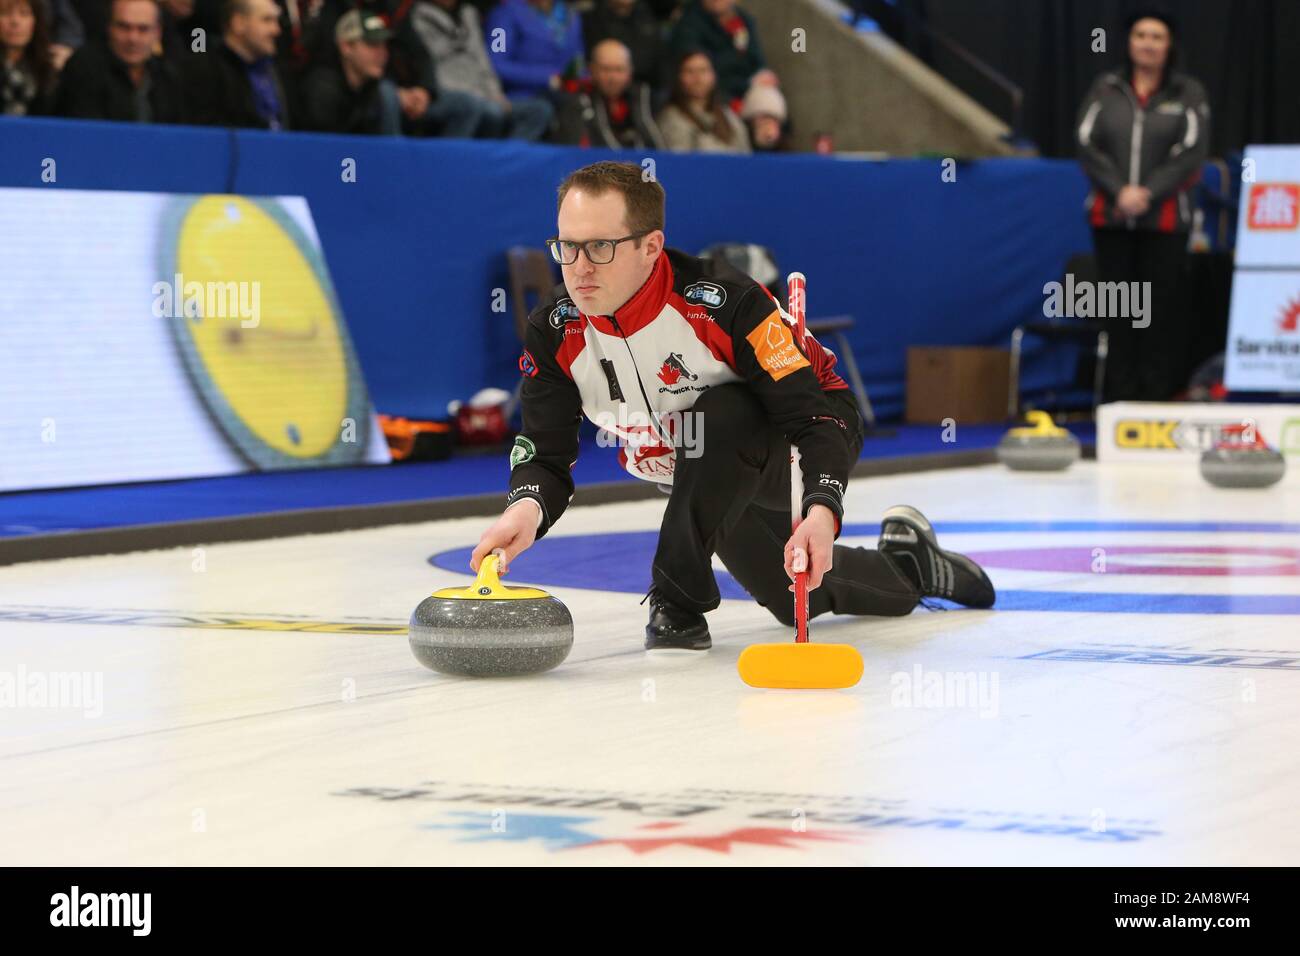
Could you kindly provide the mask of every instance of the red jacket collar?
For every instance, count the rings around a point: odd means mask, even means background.
[[[630,336],[652,322],[667,302],[673,289],[674,274],[665,249],[660,254],[650,275],[644,284],[625,304],[615,311],[614,316],[618,322],[617,329],[609,317],[601,315],[584,315],[601,333],[618,336],[620,328],[624,336]]]

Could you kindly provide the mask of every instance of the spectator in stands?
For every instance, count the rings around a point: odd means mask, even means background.
[[[740,114],[747,127],[751,145],[756,152],[772,152],[782,150],[784,143],[784,130],[787,117],[786,101],[778,89],[770,85],[753,84],[743,99]]]
[[[299,73],[308,66],[311,59],[310,53],[318,35],[324,0],[279,0],[282,11],[281,20],[281,32],[277,46],[280,62],[292,73]]]
[[[205,53],[191,55],[185,59],[184,70],[189,121],[201,125],[278,130],[289,128],[289,110],[283,83],[273,59],[280,30],[280,11],[274,0],[227,0],[222,38],[209,43]]]
[[[465,138],[473,137],[481,124],[484,110],[481,100],[462,91],[439,89],[435,64],[424,42],[414,28],[411,15],[413,5],[411,0],[325,0],[316,32],[333,31],[341,15],[354,8],[366,17],[378,17],[390,33],[388,66],[379,92],[386,97],[395,91],[401,111],[403,130],[414,135],[436,135]],[[320,52],[320,59],[338,60],[337,49]]]
[[[634,70],[633,79],[650,87],[652,94],[666,93],[671,81],[666,55],[663,26],[645,0],[598,0],[596,7],[585,15],[583,20],[585,47],[590,60],[597,44],[606,39],[616,39],[630,50]]]
[[[426,48],[414,30],[409,14],[410,4],[404,0],[324,0],[320,13],[312,53],[313,62],[338,59],[335,28],[341,16],[354,9],[364,16],[378,16],[390,34],[388,63],[385,76],[402,92],[401,99],[407,116],[413,120],[422,115],[436,95],[437,89],[435,70]],[[427,96],[420,97],[416,90],[423,90]],[[423,99],[423,108],[417,108]]]
[[[664,23],[670,23],[678,16],[681,8],[686,0],[646,0],[647,4],[658,19]]]
[[[565,80],[576,80],[583,72],[582,28],[580,19],[565,0],[504,0],[487,16],[488,49],[495,69],[507,94],[553,95],[560,93]],[[497,29],[504,32],[494,36]]]
[[[154,53],[161,41],[161,12],[155,0],[113,0],[110,10],[106,45],[89,41],[74,53],[65,66],[59,85],[55,112],[62,116],[134,122],[180,123],[185,115],[182,85],[175,67]]]
[[[541,97],[522,95],[511,98],[506,96],[489,58],[477,8],[460,0],[422,0],[414,7],[411,18],[415,30],[425,44],[435,64],[437,81],[441,91],[456,91],[472,96],[478,101],[483,116],[477,134],[488,138],[505,136],[532,141],[541,139],[549,129],[555,112],[550,101]]]
[[[401,135],[402,111],[395,87],[385,77],[389,56],[388,42],[392,33],[379,16],[350,10],[337,20],[334,29],[338,56],[316,64],[307,74],[303,82],[300,110],[302,128],[337,133]]]
[[[164,54],[169,58],[179,61],[190,53],[195,44],[195,30],[201,31],[202,43],[205,47],[210,40],[214,40],[221,34],[221,8],[224,0],[158,0],[162,17],[161,30],[161,43]],[[57,0],[72,5],[83,27],[86,42],[106,43],[110,3],[106,0]]]
[[[626,46],[617,40],[606,39],[593,48],[590,67],[591,77],[578,92],[568,95],[561,110],[559,141],[568,144],[616,149],[664,149],[666,144],[654,117],[649,87],[634,81],[631,55]]]
[[[196,31],[202,31],[203,43],[201,49],[210,49],[224,30],[225,0],[159,0],[163,14],[163,47],[165,55],[178,61],[184,60],[191,52],[195,52]]]
[[[37,0],[44,8],[46,14],[47,32],[49,39],[51,61],[56,73],[63,68],[71,54],[85,42],[86,36],[82,22],[71,0]]]
[[[0,115],[16,116],[37,115],[48,112],[55,75],[55,70],[50,50],[48,12],[42,0],[0,0]]]
[[[738,111],[740,102],[753,83],[778,87],[776,75],[767,68],[752,17],[737,6],[736,0],[691,0],[672,30],[672,45],[678,55],[700,49],[709,54],[718,76],[718,84],[723,96],[730,100],[733,110]]]
[[[748,154],[751,150],[746,126],[723,101],[717,86],[717,78],[710,57],[702,51],[688,52],[680,58],[669,102],[659,116],[659,124],[669,149],[678,151]]]
[[[68,0],[82,26],[83,34],[82,44],[94,42],[107,43],[107,30],[109,7],[107,0]]]
[[[1175,27],[1167,14],[1143,13],[1128,20],[1125,65],[1102,75],[1095,81],[1080,107],[1077,131],[1081,163],[1093,186],[1088,205],[1100,282],[1151,283],[1147,316],[1133,319],[1151,324],[1139,329],[1124,317],[1110,323],[1105,400],[1166,400],[1180,389],[1186,329],[1180,324],[1179,291],[1185,263],[1193,205],[1189,196],[1208,154],[1209,112],[1205,91],[1198,81],[1176,70]]]

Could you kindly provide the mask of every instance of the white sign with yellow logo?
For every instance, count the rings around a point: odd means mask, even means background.
[[[1197,458],[1221,439],[1225,429],[1254,426],[1254,433],[1271,447],[1291,457],[1300,456],[1300,405],[1266,404],[1176,403],[1119,402],[1101,406],[1098,410],[1096,447],[1099,462],[1163,462],[1185,467],[1190,459]]]

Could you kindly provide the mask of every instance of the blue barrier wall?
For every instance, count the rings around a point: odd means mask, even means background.
[[[485,385],[514,386],[518,348],[511,317],[491,311],[492,289],[507,287],[503,251],[513,244],[538,245],[554,233],[554,188],[567,171],[604,157],[642,160],[641,155],[503,142],[407,140],[0,118],[0,186],[303,195],[309,200],[334,281],[376,404],[381,411],[433,417]],[[1068,256],[1091,247],[1081,210],[1087,183],[1074,162],[1008,159],[959,164],[955,182],[942,182],[938,160],[865,161],[806,155],[745,158],[657,153],[657,174],[667,191],[668,245],[694,252],[716,241],[739,240],[770,245],[784,270],[800,269],[808,276],[810,316],[850,313],[859,319],[851,340],[878,412],[887,417],[902,411],[906,346],[922,344],[1006,345],[1013,326],[1041,314],[1043,283],[1057,279]],[[1056,385],[1073,371],[1059,357],[1048,362],[1031,353],[1025,377],[1028,388]],[[42,162],[56,161],[57,182],[42,183]],[[343,182],[342,163],[356,163],[356,182]]]

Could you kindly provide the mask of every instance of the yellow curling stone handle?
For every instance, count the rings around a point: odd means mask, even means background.
[[[433,592],[434,598],[450,598],[476,600],[525,599],[549,598],[549,594],[543,590],[525,587],[508,587],[501,583],[497,571],[499,556],[495,553],[490,553],[482,560],[476,579],[472,585],[464,588],[456,587],[446,588]]]
[[[1056,426],[1047,412],[1039,410],[1026,412],[1026,418],[1030,421],[1030,425],[1010,429],[1008,434],[1017,437],[1054,437],[1069,434],[1066,430]]]

